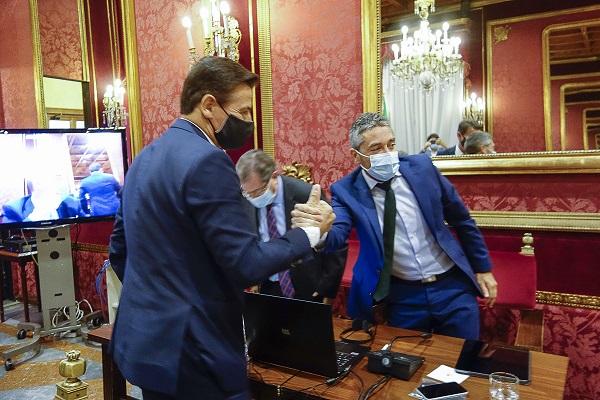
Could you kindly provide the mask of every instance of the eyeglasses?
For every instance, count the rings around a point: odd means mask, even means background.
[[[248,198],[248,197],[253,198],[258,197],[266,192],[268,188],[269,182],[268,180],[264,185],[256,189],[251,191],[247,191],[242,187],[240,187],[243,195]]]

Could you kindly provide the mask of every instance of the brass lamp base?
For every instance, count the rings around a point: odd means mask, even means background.
[[[88,387],[88,384],[84,382],[80,382],[80,384],[74,387],[66,386],[63,382],[57,384],[57,391],[54,400],[84,400],[88,399],[88,395],[87,391]]]

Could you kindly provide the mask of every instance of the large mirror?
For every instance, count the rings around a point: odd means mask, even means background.
[[[463,101],[467,100],[475,90],[485,104],[484,128],[491,133],[499,154],[487,156],[475,155],[452,159],[444,157],[435,162],[443,169],[447,167],[454,173],[475,173],[480,170],[497,173],[504,168],[520,168],[519,173],[543,173],[549,166],[553,171],[590,172],[599,170],[600,154],[595,150],[600,121],[600,5],[594,2],[575,8],[557,4],[534,4],[521,0],[474,1],[438,0],[429,20],[432,32],[441,27],[444,20],[450,23],[449,34],[461,36],[461,52],[466,62],[464,72]],[[414,14],[413,2],[378,0],[363,0],[363,50],[370,56],[363,58],[365,87],[365,110],[391,112],[386,97],[386,62],[394,58],[391,42],[402,37],[402,25],[407,25],[409,33],[418,28],[418,19]],[[425,110],[428,114],[419,116],[423,119],[434,119],[441,112]],[[368,53],[367,43],[376,43],[379,52]],[[418,138],[424,142],[427,135],[435,131],[418,132]],[[457,133],[455,128],[442,134],[451,139]],[[463,118],[463,113],[457,103],[457,119]]]

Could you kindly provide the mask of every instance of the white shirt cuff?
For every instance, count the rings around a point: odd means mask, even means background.
[[[312,248],[316,247],[319,243],[320,239],[320,228],[312,226],[310,227],[301,227],[302,230],[304,230],[309,240],[310,244]]]

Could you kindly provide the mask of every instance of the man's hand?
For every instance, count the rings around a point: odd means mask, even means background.
[[[485,298],[486,298],[486,303],[489,307],[493,307],[496,300],[497,294],[497,283],[491,271],[485,273],[476,273],[476,278]]]
[[[304,204],[296,204],[294,209],[291,213],[292,217],[292,227],[309,227],[313,226],[319,228],[321,236],[330,230],[335,218],[332,208],[327,202],[320,200],[321,190],[319,185],[313,185],[308,201]]]

